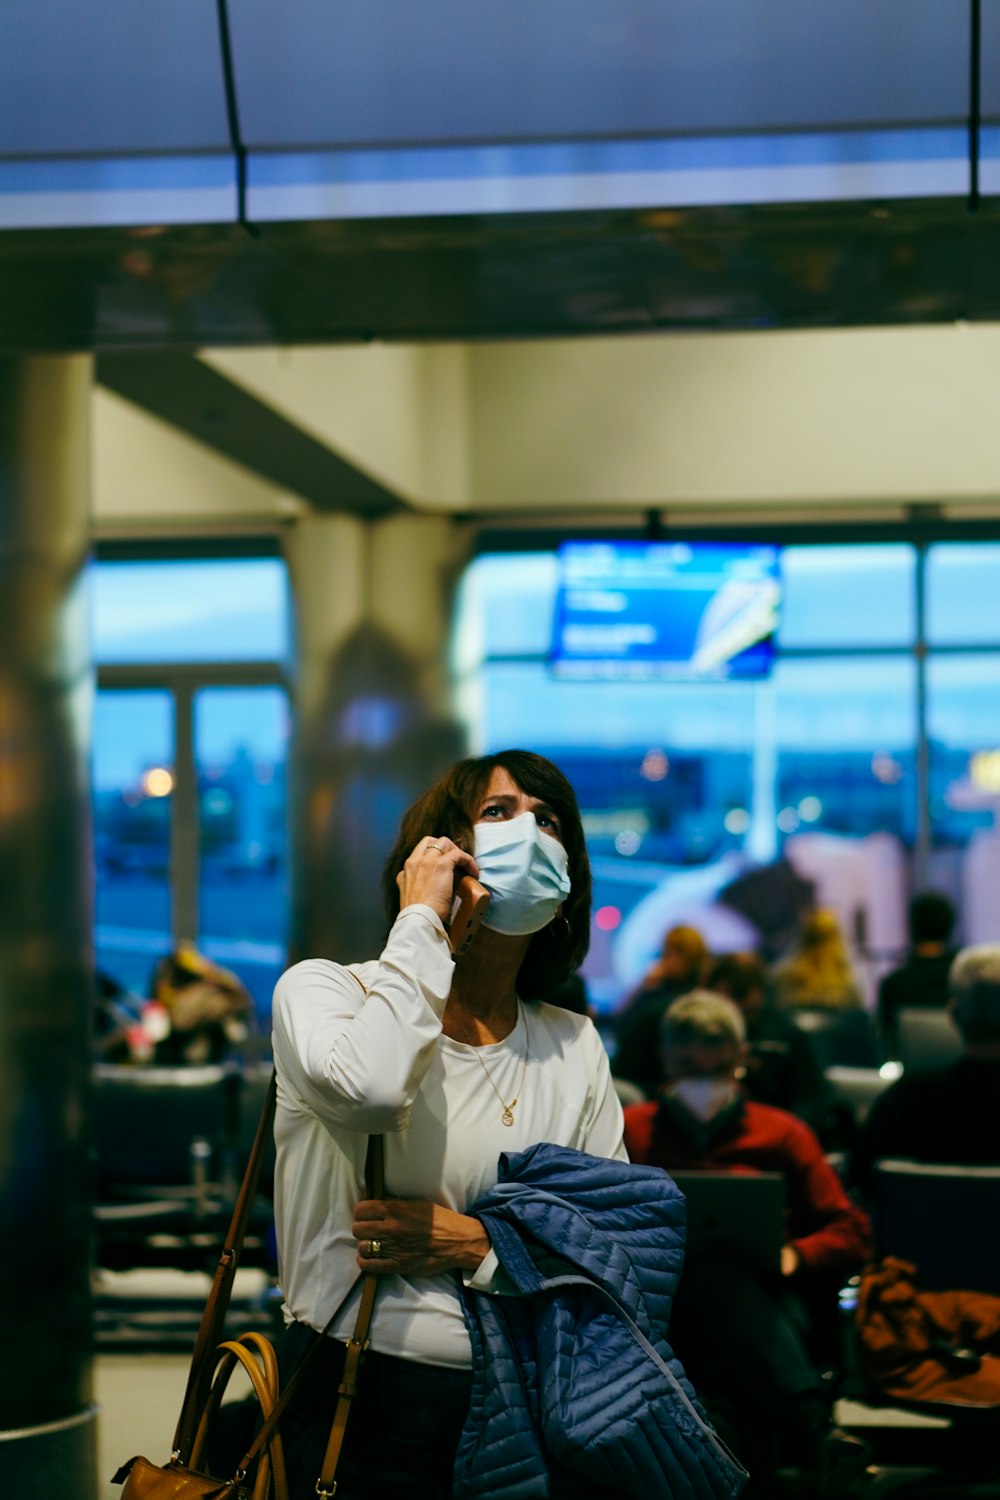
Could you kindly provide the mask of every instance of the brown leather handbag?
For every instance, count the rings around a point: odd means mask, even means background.
[[[280,1394],[275,1349],[263,1335],[253,1332],[219,1342],[276,1107],[276,1082],[273,1076],[228,1234],[202,1318],[169,1461],[159,1466],[141,1455],[128,1460],[115,1474],[112,1482],[123,1483],[122,1500],[289,1500],[279,1421],[344,1305],[344,1298]],[[221,1479],[201,1471],[208,1437],[230,1377],[238,1363],[248,1376],[264,1421],[232,1475]],[[328,1445],[315,1491],[321,1498],[335,1495],[335,1473],[365,1350],[378,1278],[366,1273],[354,1332],[350,1340]],[[380,1135],[370,1137],[366,1168],[366,1193],[370,1199],[384,1196],[383,1143]]]

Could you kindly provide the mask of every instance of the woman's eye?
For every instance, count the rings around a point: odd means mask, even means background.
[[[488,819],[502,816],[502,809],[496,804],[485,807],[482,811],[480,817],[480,821]]]
[[[544,829],[550,829],[558,835],[560,831],[558,821],[552,815],[540,812],[536,814],[536,822],[538,826]]]

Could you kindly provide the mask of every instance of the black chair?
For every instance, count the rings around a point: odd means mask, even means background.
[[[935,1165],[903,1160],[883,1160],[875,1165],[872,1217],[877,1253],[912,1262],[917,1267],[920,1285],[927,1290],[971,1290],[1000,1294],[1000,1166]]]
[[[878,1069],[871,1067],[852,1067],[835,1065],[825,1068],[825,1078],[836,1098],[850,1110],[857,1126],[862,1124],[876,1098],[893,1080],[892,1075],[883,1076]]]
[[[239,1075],[222,1066],[137,1068],[97,1064],[93,1073],[96,1250],[98,1264],[115,1269],[140,1265],[200,1266],[218,1247],[218,1236],[233,1198],[224,1174],[234,1126]]]
[[[944,1067],[957,1059],[962,1053],[962,1040],[949,1011],[945,1009],[903,1007],[896,1015],[896,1056],[906,1070]]]
[[[875,1028],[871,1016],[864,1010],[835,1011],[828,1008],[792,1007],[786,1013],[798,1028],[808,1035],[821,1067],[825,1070],[830,1067],[876,1068],[878,1064],[878,1052]]]
[[[918,1286],[929,1291],[958,1290],[1000,1293],[1000,1266],[996,1252],[1000,1221],[1000,1168],[929,1164],[889,1159],[876,1163],[873,1191],[873,1222],[876,1256],[892,1256],[916,1265]],[[880,1457],[889,1462],[941,1464],[948,1475],[959,1465],[975,1479],[995,1474],[996,1441],[1000,1431],[1000,1409],[892,1397],[869,1385],[864,1374],[854,1319],[858,1278],[841,1292],[842,1363],[846,1373],[844,1393],[869,1408],[905,1409],[920,1419],[920,1427],[879,1429]],[[857,1430],[874,1439],[876,1428],[869,1421]]]

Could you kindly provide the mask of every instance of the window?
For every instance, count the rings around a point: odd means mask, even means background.
[[[916,551],[909,545],[861,544],[840,546],[800,546],[783,548],[781,559],[784,598],[779,636],[781,649],[911,646],[916,636]]]
[[[196,694],[194,719],[199,818],[199,926],[201,946],[210,957],[239,972],[250,974],[262,1009],[284,965],[288,909],[285,769],[289,726],[287,697],[283,689],[265,686],[244,688],[218,687],[200,689]]]
[[[987,643],[1000,645],[1000,615],[996,603],[1000,588],[1000,543],[942,543],[929,548],[927,560],[927,641],[933,647]]]
[[[592,1002],[601,1010],[615,1007],[645,968],[670,920],[700,920],[725,885],[741,873],[809,847],[824,869],[821,894],[845,906],[845,929],[865,939],[876,967],[905,944],[905,904],[913,887],[934,885],[966,907],[966,941],[1000,939],[1000,912],[969,898],[970,860],[1000,859],[1000,683],[1000,636],[1000,543],[861,543],[785,547],[782,552],[783,601],[774,671],[764,682],[649,683],[557,681],[547,666],[557,574],[554,552],[492,554],[479,557],[465,573],[456,623],[454,663],[474,745],[483,751],[521,742],[552,756],[571,777],[580,798],[595,876],[595,920],[586,975]],[[715,937],[720,947],[738,946],[747,933],[721,919]]]
[[[101,690],[96,697],[94,721],[93,787],[96,876],[95,901],[97,966],[133,992],[144,994],[154,961],[169,949],[172,920],[170,879],[174,741],[173,699],[167,690]]]
[[[100,664],[281,661],[288,651],[288,608],[286,571],[282,562],[274,557],[150,562],[100,562],[94,570],[92,597],[92,629],[95,660]]]
[[[235,971],[251,991],[262,1019],[267,1016],[274,982],[284,965],[288,908],[285,769],[290,714],[282,664],[289,642],[287,577],[280,559],[257,557],[139,562],[98,562],[91,571],[92,625],[99,670],[94,729],[94,790],[96,870],[96,950],[98,966],[133,992],[147,995],[153,966],[179,939],[193,940],[209,956]]]

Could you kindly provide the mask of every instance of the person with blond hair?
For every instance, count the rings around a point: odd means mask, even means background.
[[[794,954],[776,967],[773,976],[776,1002],[787,1009],[808,1008],[847,1011],[861,1009],[862,996],[853,970],[846,943],[837,915],[832,909],[821,907],[806,913],[801,922],[798,946]]]
[[[621,1010],[616,1032],[616,1048],[612,1062],[612,1075],[638,1085],[648,1098],[654,1096],[663,1080],[659,1057],[659,1029],[664,1010],[673,1001],[699,985],[710,956],[709,950],[700,932],[692,926],[679,924],[670,928],[664,938],[660,956],[647,971],[639,988]]]

